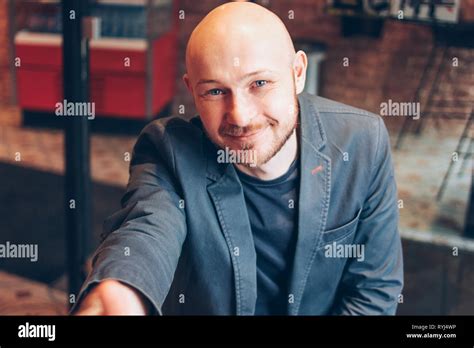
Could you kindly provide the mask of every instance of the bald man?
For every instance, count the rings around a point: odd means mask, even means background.
[[[107,236],[94,255],[93,268],[84,285],[75,308],[79,314],[248,315],[353,315],[394,314],[403,283],[402,253],[398,227],[397,197],[387,132],[380,117],[349,106],[303,93],[307,61],[305,52],[295,50],[291,39],[281,19],[256,3],[226,3],[211,11],[193,31],[187,46],[185,83],[200,115],[189,122],[173,117],[152,122],[142,132],[134,148],[127,191],[122,200],[122,209],[105,221],[105,231]]]

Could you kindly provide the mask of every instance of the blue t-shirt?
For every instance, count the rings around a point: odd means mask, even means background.
[[[298,160],[295,160],[285,174],[278,178],[267,181],[259,179],[237,171],[242,184],[257,256],[257,298],[255,315],[288,315],[289,284],[294,257],[297,234],[297,207],[299,187],[299,181]]]

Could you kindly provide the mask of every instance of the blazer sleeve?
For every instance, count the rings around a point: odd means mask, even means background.
[[[92,257],[93,267],[85,282],[71,311],[75,311],[82,300],[94,285],[105,279],[115,279],[134,287],[149,300],[153,307],[153,314],[162,314],[161,309],[171,285],[186,234],[186,223],[184,209],[181,209],[179,190],[174,175],[173,153],[170,142],[163,127],[156,123],[152,123],[143,130],[134,147],[130,169],[130,176],[126,192],[121,202],[123,208],[104,221],[103,241]]]
[[[335,315],[394,315],[398,304],[398,299],[403,287],[403,265],[401,241],[398,229],[399,214],[397,200],[397,191],[390,149],[390,142],[388,133],[382,120],[378,116],[378,138],[371,180],[356,233],[354,243],[364,245],[365,259],[362,263],[354,259],[348,260],[338,290],[337,300],[330,314]]]

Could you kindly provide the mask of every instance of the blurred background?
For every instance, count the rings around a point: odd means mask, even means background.
[[[128,168],[133,145],[141,128],[153,119],[173,115],[188,119],[196,115],[193,102],[181,79],[185,71],[184,56],[187,40],[194,27],[212,9],[226,1],[206,0],[90,0],[86,11],[64,11],[61,1],[42,1],[0,0],[0,315],[45,314],[65,314],[75,297],[78,282],[87,273],[89,257],[100,241],[103,220],[118,209],[128,178]],[[306,51],[309,61],[306,91],[370,111],[382,117],[390,133],[399,198],[400,230],[403,240],[405,267],[405,289],[399,299],[398,314],[474,314],[474,218],[472,182],[474,79],[474,0],[391,1],[349,0],[263,0],[257,2],[274,12],[284,21],[297,47]],[[86,94],[95,105],[95,118],[72,120],[55,115],[56,105],[69,96],[81,79],[69,81],[69,76],[85,76]],[[12,244],[37,246],[37,259],[13,256],[6,251]],[[74,40],[80,40],[90,37],[87,53],[89,74],[81,75],[80,54]],[[70,216],[73,209],[68,183],[78,184],[76,194],[85,196],[78,215]],[[395,111],[407,103],[420,103],[420,117]],[[65,23],[63,13],[78,20],[87,15],[78,37],[76,28]],[[392,111],[390,115],[382,112],[384,104]],[[68,47],[63,53],[63,33]],[[71,75],[63,76],[63,64]],[[76,124],[67,133],[68,122]],[[82,221],[80,211],[86,214]]]

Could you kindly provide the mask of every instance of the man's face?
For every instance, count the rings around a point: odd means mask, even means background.
[[[234,150],[249,150],[254,152],[255,163],[246,163],[260,165],[267,162],[281,149],[296,127],[298,111],[297,94],[292,66],[289,62],[288,56],[278,52],[279,48],[266,45],[251,44],[247,42],[240,45],[233,44],[234,49],[226,50],[225,47],[213,50],[213,54],[203,55],[192,61],[193,68],[188,73],[188,81],[185,80],[193,95],[196,106],[208,136],[217,146]]]

